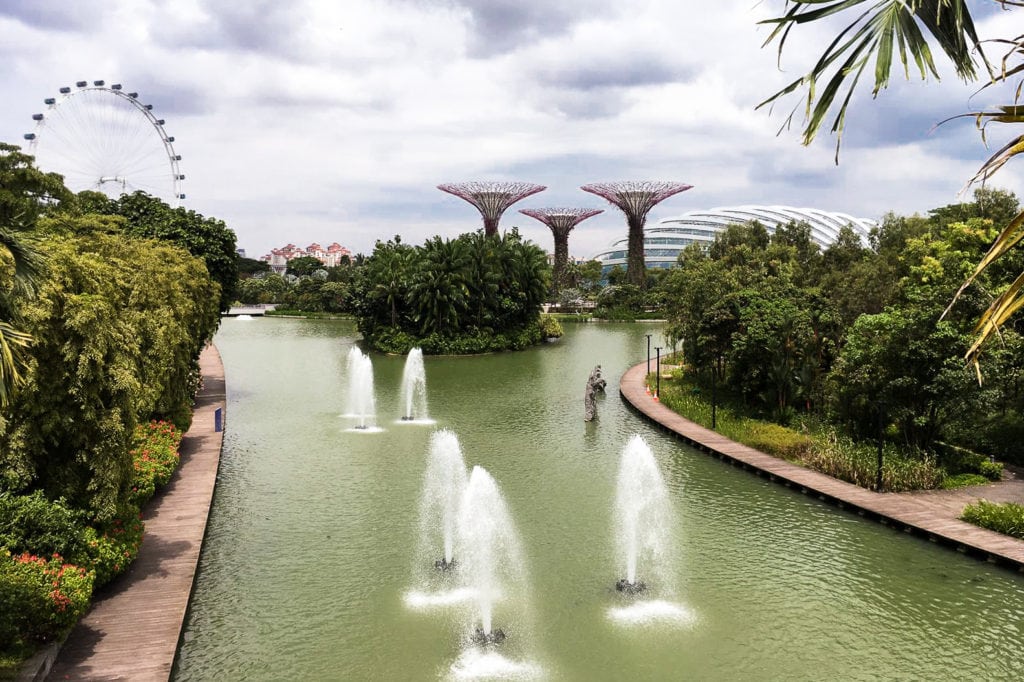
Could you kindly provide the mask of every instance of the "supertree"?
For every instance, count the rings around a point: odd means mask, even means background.
[[[693,185],[667,181],[623,181],[607,183],[594,183],[582,186],[582,190],[602,197],[620,209],[626,216],[628,228],[627,281],[642,288],[645,288],[644,227],[647,215],[652,208],[666,198],[689,189]]]
[[[460,183],[449,183],[438,185],[438,189],[459,197],[472,204],[481,212],[486,236],[497,236],[499,221],[504,211],[514,203],[526,197],[546,189],[543,185],[519,182],[483,181]]]
[[[553,293],[557,299],[564,281],[565,271],[568,261],[568,237],[573,228],[581,222],[604,211],[600,209],[570,208],[541,208],[539,209],[520,209],[520,213],[530,216],[547,225],[553,233],[554,239]]]

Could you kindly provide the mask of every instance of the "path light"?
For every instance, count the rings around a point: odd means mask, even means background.
[[[883,492],[883,450],[884,428],[884,414],[883,409],[885,404],[882,399],[877,399],[876,404],[878,415],[878,445],[877,458],[876,481],[876,492]]]
[[[645,377],[645,388],[647,393],[650,394],[649,380],[648,378],[650,374],[650,364],[651,334],[646,334],[647,344],[647,371]]]
[[[656,371],[656,388],[654,396],[655,401],[659,401],[660,389],[660,379],[661,375],[660,366],[660,351],[663,347],[656,347],[657,358]]]

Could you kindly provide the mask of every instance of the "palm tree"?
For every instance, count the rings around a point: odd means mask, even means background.
[[[887,86],[895,55],[908,76],[912,64],[922,79],[939,78],[929,43],[935,43],[951,62],[958,77],[966,82],[978,80],[979,59],[988,80],[981,88],[1005,84],[1024,75],[1024,35],[987,41],[1000,45],[1006,50],[997,68],[985,56],[966,0],[787,0],[785,15],[763,22],[776,26],[764,44],[777,40],[780,56],[792,28],[844,13],[855,17],[832,42],[809,71],[757,106],[772,105],[797,90],[806,90],[803,144],[811,144],[831,110],[837,109],[830,130],[837,135],[836,162],[849,103],[862,76],[871,65],[874,72],[873,96]],[[1024,303],[1024,273],[1020,274],[993,302],[977,323],[975,341],[966,354],[977,370],[981,348]],[[962,293],[987,267],[1024,239],[1024,210],[1003,227],[990,249],[950,302],[950,308]],[[1011,104],[962,115],[974,117],[983,137],[988,122],[1024,123],[1024,107],[1018,104],[1024,80],[1016,85]],[[967,184],[986,181],[1013,157],[1024,152],[1024,135],[1020,135],[993,154]],[[1024,6],[1024,0],[992,0],[1005,9]],[[785,120],[783,129],[790,125],[799,103]],[[836,108],[836,99],[845,86],[845,92]]]
[[[27,363],[26,349],[32,342],[32,336],[19,328],[21,321],[17,302],[35,294],[37,280],[43,269],[43,258],[27,237],[45,207],[71,196],[59,175],[43,173],[34,167],[32,157],[23,153],[15,146],[0,142],[0,250],[1,270],[0,281],[0,408],[8,405],[16,388],[24,382]]]
[[[461,240],[442,240],[439,236],[426,241],[421,250],[420,266],[415,276],[410,292],[410,301],[416,311],[422,334],[427,335],[433,332],[448,334],[458,331],[464,320],[469,300],[469,290],[466,284],[466,271],[470,256]]]

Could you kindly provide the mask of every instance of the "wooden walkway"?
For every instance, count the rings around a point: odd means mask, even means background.
[[[145,535],[138,557],[129,571],[101,590],[91,609],[76,626],[61,649],[47,680],[169,680],[193,584],[215,484],[224,433],[215,431],[215,410],[225,405],[224,371],[218,350],[211,345],[204,350],[200,358],[203,386],[198,396],[191,427],[181,441],[181,465],[166,488],[151,500],[144,513]]]
[[[907,493],[877,493],[786,461],[732,441],[717,433],[689,421],[653,399],[645,390],[646,361],[627,370],[620,382],[620,396],[638,412],[666,430],[701,450],[797,490],[904,531],[917,533],[933,541],[948,545],[958,550],[1018,570],[1024,570],[1024,542],[959,520],[958,516],[966,504],[980,499],[1024,503],[1024,481],[1019,479],[949,491],[923,491]]]

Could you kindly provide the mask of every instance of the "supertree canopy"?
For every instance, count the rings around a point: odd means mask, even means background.
[[[582,186],[582,190],[602,197],[619,208],[626,215],[628,228],[627,278],[629,282],[643,288],[645,284],[645,273],[643,231],[647,215],[652,208],[666,198],[689,189],[692,185],[668,181],[624,181],[607,183],[594,183]]]
[[[586,219],[603,212],[602,209],[568,208],[542,208],[538,209],[521,209],[520,213],[530,216],[547,225],[553,233],[555,245],[553,275],[553,291],[556,299],[564,283],[565,271],[568,261],[568,236],[572,229],[578,224]]]
[[[481,181],[460,183],[449,183],[438,185],[438,189],[459,197],[475,206],[480,212],[483,219],[485,234],[489,236],[497,235],[499,221],[504,211],[514,203],[528,196],[544,190],[546,186],[520,182]]]

